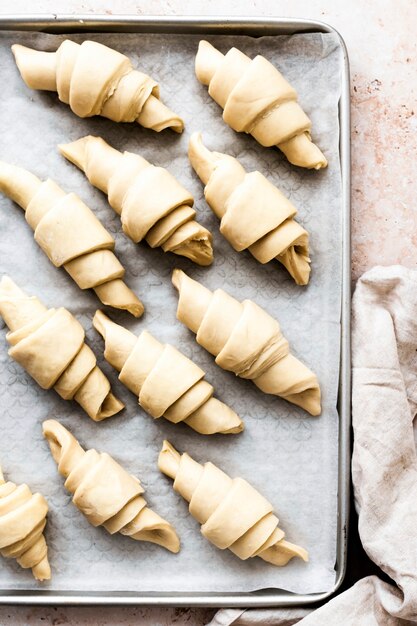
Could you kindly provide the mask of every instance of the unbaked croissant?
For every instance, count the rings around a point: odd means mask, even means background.
[[[12,482],[6,482],[0,467],[0,552],[3,557],[16,559],[18,564],[25,569],[31,568],[36,580],[42,581],[51,579],[51,572],[47,554],[48,550],[43,532],[47,522],[48,505],[44,497],[40,493],[33,494],[26,484],[17,485]]]
[[[233,372],[241,378],[251,379],[259,389],[266,393],[279,396],[301,407],[314,416],[319,415],[321,411],[320,398],[320,388],[315,374],[290,353],[289,344],[282,334],[278,322],[259,306],[249,299],[240,302],[221,289],[211,291],[198,282],[192,279],[179,269],[174,269],[172,281],[179,294],[177,318],[196,334],[196,341],[217,358],[216,363],[222,368]]]
[[[155,419],[163,417],[173,423],[183,422],[201,434],[234,434],[243,431],[243,423],[237,414],[225,404],[212,397],[214,392],[213,386],[204,380],[205,373],[193,362],[171,345],[161,343],[148,332],[144,330],[138,337],[128,330],[112,321],[101,311],[97,311],[93,320],[93,325],[105,340],[105,350],[104,355],[107,361],[120,372],[119,378],[138,398],[140,406]]]
[[[142,316],[144,309],[142,303],[129,287],[122,280],[125,270],[113,252],[115,241],[94,214],[74,193],[66,193],[50,179],[43,182],[30,172],[22,168],[0,161],[0,191],[17,203],[25,212],[26,220],[33,230],[35,240],[56,267],[63,267],[81,289],[92,288],[103,304],[128,311],[136,317]]]
[[[136,243],[145,239],[152,248],[161,246],[164,251],[187,257],[200,265],[209,265],[213,262],[212,235],[208,230],[195,221],[196,211],[192,208],[194,200],[191,194],[164,168],[155,166],[139,155],[126,151],[122,153],[112,147],[99,137],[87,136],[72,143],[59,146],[61,153],[84,172],[91,183],[108,195],[110,205],[120,215],[123,229],[126,235]]]
[[[96,363],[96,357],[90,348],[84,343],[85,333],[83,327],[66,308],[48,309],[36,296],[29,296],[5,275],[0,282],[0,315],[10,330],[6,337],[10,345],[9,355],[22,366],[43,389],[53,388],[63,399],[76,401],[94,421],[100,421],[121,411],[125,407],[111,392],[110,383]]]
[[[169,127],[178,132],[183,132],[184,121],[163,104],[159,98],[159,86],[151,77],[134,69],[128,57],[100,43],[92,41],[84,41],[81,45],[69,40],[64,40],[55,53],[39,51],[16,44],[11,47],[22,78],[29,88],[39,90],[56,91],[60,100],[68,105],[76,115],[83,118],[100,115],[116,122],[137,122],[146,128],[152,129],[158,132]]]
[[[290,201],[258,171],[247,173],[237,159],[229,155],[210,151],[204,146],[200,133],[194,133],[190,138],[188,155],[192,166],[205,186],[204,194],[209,205],[221,221],[220,230],[236,251],[248,250],[263,265],[275,258],[284,265],[297,284],[306,285],[309,280],[310,271],[308,241],[308,233],[293,219],[297,211]]]
[[[311,169],[320,169],[327,166],[327,160],[317,146],[312,142],[310,134],[311,122],[298,103],[296,91],[267,59],[259,55],[252,60],[236,48],[231,48],[225,56],[208,42],[200,41],[195,63],[196,76],[201,83],[208,86],[209,95],[224,109],[223,120],[236,131],[250,134],[264,147],[277,146],[292,164]]]
[[[229,549],[242,560],[257,556],[276,566],[285,566],[294,556],[308,562],[308,554],[306,550],[285,540],[285,534],[278,526],[279,519],[273,514],[273,505],[242,478],[231,478],[211,462],[201,465],[186,453],[180,454],[168,441],[164,441],[158,460],[159,470],[174,480],[173,488],[189,503],[189,512],[201,525],[201,532],[206,539],[221,549]]]
[[[43,433],[50,447],[52,455],[58,466],[58,471],[65,479],[65,487],[73,496],[72,500],[74,504],[94,527],[102,526],[111,534],[119,533],[135,540],[155,543],[176,554],[180,548],[180,543],[174,528],[150,508],[142,495],[144,491],[139,479],[130,474],[110,456],[106,453],[99,453],[94,449],[84,450],[72,434],[56,420],[48,420],[43,423]]]

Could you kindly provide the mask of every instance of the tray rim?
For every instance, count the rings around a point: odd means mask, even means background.
[[[284,607],[317,604],[332,597],[342,584],[346,571],[349,514],[350,476],[351,376],[351,336],[350,319],[351,297],[351,231],[350,227],[351,205],[350,191],[351,181],[350,140],[350,76],[348,52],[343,38],[335,28],[324,22],[312,19],[272,17],[268,18],[244,16],[160,16],[68,14],[49,13],[45,14],[7,14],[0,16],[0,32],[13,30],[55,33],[96,32],[146,32],[232,34],[253,36],[293,34],[304,32],[334,33],[338,39],[343,55],[343,68],[339,106],[339,147],[342,183],[342,252],[341,327],[341,347],[338,403],[339,421],[337,556],[335,566],[336,579],[331,588],[325,592],[310,594],[299,594],[277,589],[228,594],[223,592],[205,593],[192,593],[170,592],[166,593],[110,592],[58,592],[43,590],[0,590],[0,605],[110,606],[207,607],[213,608],[230,607]]]

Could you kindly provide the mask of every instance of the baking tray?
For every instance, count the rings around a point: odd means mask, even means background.
[[[347,550],[347,529],[349,509],[350,461],[350,406],[351,384],[350,333],[350,271],[351,261],[350,238],[350,112],[349,65],[346,47],[340,34],[332,27],[322,22],[311,20],[284,18],[214,17],[202,18],[195,16],[184,17],[81,15],[74,16],[51,14],[41,15],[6,15],[0,19],[0,30],[21,30],[52,33],[99,32],[121,32],[195,34],[203,36],[210,34],[248,35],[254,37],[268,35],[284,35],[309,32],[332,33],[338,37],[343,56],[341,95],[339,105],[340,135],[339,149],[342,180],[342,231],[341,354],[338,405],[339,423],[338,501],[336,577],[334,585],[326,592],[314,594],[299,594],[273,589],[244,593],[160,593],[116,592],[110,593],[34,591],[0,591],[0,604],[63,605],[125,605],[233,607],[253,607],[306,605],[320,602],[334,594],[341,584],[345,575]]]

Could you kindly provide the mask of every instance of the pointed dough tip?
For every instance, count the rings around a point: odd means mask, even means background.
[[[204,145],[201,132],[194,132],[191,136],[189,141],[188,154],[189,159],[192,166],[202,182],[206,185],[214,170],[216,160],[212,152]]]
[[[202,142],[202,132],[200,131],[195,131],[191,134],[190,138],[190,142],[195,141]]]
[[[150,128],[158,132],[168,128],[178,133],[182,133],[184,129],[184,121],[177,115],[169,109],[166,105],[162,103],[160,99],[154,95],[151,95],[146,101],[136,120],[140,124],[146,128]]]
[[[45,436],[46,432],[47,432],[56,425],[60,426],[59,422],[58,421],[53,419],[54,418],[51,418],[44,421],[43,420],[42,427],[43,433]]]
[[[313,417],[316,417],[321,415],[321,410],[322,412],[320,397],[318,397],[318,398],[312,401],[312,403],[307,410],[308,410]]]
[[[299,400],[300,400],[299,405],[314,417],[320,416],[322,410],[321,403],[321,392],[319,384],[316,377],[314,382],[313,380],[311,387],[306,391],[305,397],[302,393]]]
[[[46,581],[51,579],[51,570],[47,555],[41,560],[41,562],[36,565],[32,568],[32,572],[35,579],[40,582]]]
[[[40,179],[26,169],[17,166],[0,160],[0,191],[10,198],[13,202],[16,202],[25,212],[30,202],[39,189],[42,183]]]
[[[202,39],[199,43],[198,50],[195,60],[195,71],[198,81],[205,85],[208,85],[213,77],[219,65],[224,57],[224,55],[207,41]]]
[[[97,415],[94,417],[90,415],[94,421],[98,422],[102,421],[119,413],[125,408],[125,404],[121,401],[111,392],[109,392],[103,402]]]
[[[128,306],[124,308],[135,317],[138,318],[142,316],[145,310],[143,305],[139,300],[138,303],[135,303]]]
[[[58,145],[59,152],[67,159],[79,168],[84,171],[86,163],[86,151],[87,145],[92,136],[88,135],[73,142]]]
[[[6,291],[10,292],[11,291],[15,291],[19,289],[12,279],[6,274],[5,274],[1,277],[0,282],[0,291]]]
[[[17,66],[23,80],[29,88],[52,91],[56,91],[56,53],[40,51],[17,44],[14,44],[11,48]]]
[[[163,519],[163,523],[159,530],[154,529],[159,535],[158,540],[154,542],[163,547],[172,553],[176,554],[180,551],[181,545],[180,540],[174,527],[168,522]]]
[[[316,144],[312,140],[309,132],[305,132],[294,136],[284,142],[277,144],[277,146],[284,154],[291,164],[309,169],[319,170],[327,167],[328,163],[326,158]]]
[[[24,298],[25,294],[7,274],[4,274],[0,280],[0,298]],[[7,325],[9,325],[8,322],[4,316],[4,311],[2,314],[3,318]]]
[[[173,271],[172,278],[172,282],[174,286],[178,291],[181,289],[181,285],[186,275],[181,269],[175,268]]]
[[[168,440],[164,440],[158,459],[158,466],[159,470],[170,478],[175,479],[178,470],[181,457],[180,453],[173,447]]]
[[[61,445],[60,445],[56,436],[56,431],[63,428],[60,423],[53,419],[47,419],[42,424],[42,430],[44,438],[46,439],[50,448],[53,457],[56,463],[60,462],[59,461]]]
[[[99,309],[95,313],[92,321],[95,329],[99,332],[101,336],[105,339],[106,335],[106,328],[111,321],[105,313]]]
[[[115,308],[127,311],[137,318],[142,316],[144,312],[144,306],[143,304],[136,295],[121,279],[116,279],[97,286],[93,288],[96,294],[103,304]]]
[[[172,444],[166,439],[165,440],[164,438],[163,443],[162,449],[165,449],[167,447],[173,448]]]
[[[191,134],[189,141],[188,151],[188,155],[192,165],[194,165],[193,164],[192,160],[195,153],[198,152],[199,147],[203,144],[202,138],[202,134],[200,131],[196,131]]]
[[[69,430],[67,430],[59,421],[52,419],[47,419],[42,425],[43,434],[50,448],[51,454],[58,467],[58,471],[64,476],[67,477],[74,467],[74,463],[84,454],[84,450]],[[64,451],[72,453],[63,456]]]
[[[13,54],[17,63],[17,56],[20,54],[24,54],[28,49],[27,47],[20,44],[13,44],[11,47],[12,54]]]

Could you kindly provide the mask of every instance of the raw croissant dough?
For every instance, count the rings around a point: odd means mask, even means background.
[[[115,241],[94,214],[74,193],[67,194],[55,183],[49,179],[43,182],[30,172],[22,168],[0,161],[0,191],[17,203],[25,212],[25,219],[34,231],[34,238],[53,264],[57,267],[63,266],[81,289],[93,288],[103,304],[128,311],[136,317],[140,317],[144,310],[142,303],[129,287],[122,280],[125,270],[113,252]]]
[[[211,384],[203,380],[205,374],[196,364],[169,344],[162,344],[147,331],[143,331],[138,337],[123,327],[113,322],[102,311],[97,311],[93,320],[93,325],[103,337],[105,341],[105,350],[104,355],[107,361],[120,372],[119,379],[134,393],[138,396],[139,403],[145,411],[155,418],[164,417],[173,423],[183,422],[201,434],[234,434],[243,431],[243,423],[237,414],[225,404],[213,397],[214,390]]]
[[[229,549],[242,560],[257,556],[276,566],[284,566],[295,556],[308,562],[308,554],[306,550],[285,540],[285,534],[278,526],[279,519],[273,514],[273,507],[262,495],[243,479],[239,478],[232,479],[212,463],[199,464],[187,454],[179,454],[169,442],[164,441],[158,460],[159,470],[174,480],[174,489],[188,502],[191,515],[200,523],[203,536],[220,549]]]
[[[44,52],[35,50],[16,44],[11,47],[22,78],[28,87],[37,90],[57,91],[59,99],[70,106],[71,110],[77,115],[82,118],[100,115],[116,122],[137,122],[143,126],[158,132],[169,127],[178,132],[183,132],[184,121],[164,105],[159,99],[159,86],[152,78],[141,72],[134,70],[128,57],[102,44],[92,41],[84,41],[81,45],[69,40],[64,40],[55,52]]]
[[[321,414],[320,389],[316,375],[290,353],[288,341],[283,337],[278,322],[259,306],[250,300],[238,301],[220,288],[212,292],[198,282],[190,278],[182,270],[174,269],[172,281],[179,293],[177,318],[196,334],[196,341],[216,357],[216,363],[221,367],[243,378],[250,379],[265,393],[277,395],[301,407],[314,416]]]
[[[58,466],[58,471],[66,479],[65,487],[73,496],[72,501],[94,527],[102,526],[111,534],[120,533],[135,540],[155,543],[176,554],[180,548],[180,542],[173,527],[150,508],[143,497],[144,490],[139,480],[131,475],[110,456],[106,453],[100,453],[93,449],[85,451],[71,433],[56,420],[48,420],[43,423],[43,433],[49,444],[52,455]]]
[[[200,42],[195,62],[196,76],[201,83],[208,86],[209,95],[224,109],[223,120],[236,131],[249,133],[263,146],[268,147],[276,145],[292,164],[311,169],[320,169],[327,166],[326,159],[320,150],[310,139],[311,122],[298,103],[296,91],[267,59],[259,55],[252,60],[236,48],[231,48],[225,56],[205,40]]]
[[[47,554],[48,550],[43,532],[47,522],[48,505],[44,497],[40,493],[33,494],[26,484],[17,485],[12,482],[6,482],[0,467],[0,552],[3,557],[16,559],[18,564],[23,568],[31,568],[35,579],[41,581],[50,580],[51,572]]]
[[[248,249],[259,262],[264,264],[275,258],[284,265],[297,284],[306,285],[309,280],[310,271],[308,241],[308,233],[293,219],[297,211],[290,201],[258,171],[247,173],[237,159],[229,155],[210,151],[204,146],[200,133],[193,133],[189,143],[189,158],[192,166],[205,186],[204,194],[207,202],[221,222],[220,230],[236,251]]]
[[[84,343],[85,333],[81,325],[69,311],[63,308],[48,310],[36,296],[27,296],[9,277],[4,276],[0,282],[0,313],[10,330],[6,337],[11,347],[8,354],[24,368],[44,390],[54,388],[63,399],[76,401],[94,421],[100,421],[121,411],[125,406],[111,393],[109,381],[96,364],[96,357],[90,348]]]
[[[196,212],[192,207],[194,201],[192,195],[164,168],[156,167],[139,155],[127,152],[122,153],[112,147],[99,137],[87,136],[72,143],[59,146],[61,153],[84,172],[91,183],[108,195],[110,205],[121,217],[122,226],[125,234],[137,243],[145,239],[152,249],[160,245],[164,251],[184,256],[201,265],[209,265],[213,262],[212,235],[208,230],[195,221]]]

